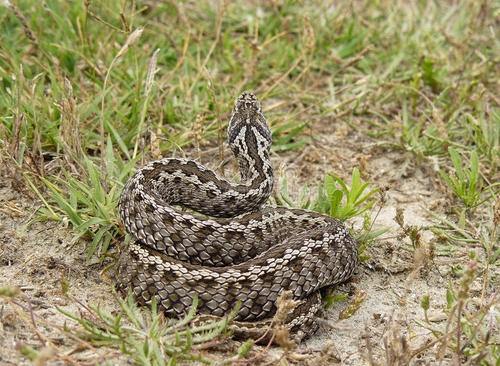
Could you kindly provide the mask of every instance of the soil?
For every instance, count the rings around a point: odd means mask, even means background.
[[[450,279],[454,280],[450,267],[455,263],[467,263],[465,248],[443,258],[425,256],[425,248],[430,248],[435,238],[431,231],[422,231],[423,250],[414,251],[408,238],[401,239],[401,229],[394,219],[398,208],[403,209],[405,224],[420,227],[434,223],[427,209],[444,217],[449,202],[430,162],[416,162],[412,155],[381,147],[368,137],[337,122],[317,124],[311,133],[314,138],[304,149],[273,155],[274,164],[288,181],[292,197],[307,182],[313,191],[326,172],[331,172],[349,182],[353,166],[359,166],[363,179],[372,183],[372,187],[386,187],[386,201],[381,208],[377,204],[371,212],[372,218],[377,216],[374,228],[389,228],[388,232],[366,249],[371,258],[361,263],[352,280],[335,288],[335,294],[348,294],[347,300],[337,301],[327,312],[327,320],[320,331],[288,355],[289,364],[317,365],[322,364],[365,365],[371,358],[381,364],[388,364],[387,355],[397,355],[409,347],[413,350],[434,340],[433,333],[417,324],[425,319],[420,305],[423,295],[431,295],[429,316],[437,328],[444,329],[447,319],[443,311]],[[18,287],[23,294],[14,299],[0,298],[0,365],[23,365],[32,363],[20,351],[20,346],[30,346],[42,354],[36,364],[59,365],[65,362],[55,359],[52,347],[44,347],[48,339],[58,350],[58,354],[67,356],[84,364],[93,364],[110,358],[113,365],[131,362],[117,351],[104,348],[87,348],[61,330],[64,323],[77,330],[77,325],[61,313],[58,308],[77,314],[81,307],[62,292],[62,283],[68,283],[70,295],[83,304],[104,306],[111,311],[118,309],[110,280],[100,273],[104,267],[96,258],[86,262],[87,243],[82,240],[72,244],[72,232],[65,222],[36,221],[35,211],[41,204],[15,189],[8,174],[4,174],[0,189],[0,286]],[[346,308],[357,289],[367,294],[365,300],[351,318],[339,321],[339,313]],[[412,359],[411,364],[432,364],[441,352],[435,344],[422,355]],[[271,364],[283,351],[278,348],[267,353],[266,364]],[[358,230],[362,224],[360,217],[346,223]],[[444,354],[443,365],[454,364],[453,354]],[[206,156],[203,162],[214,168],[212,156]],[[468,248],[481,256],[485,255],[482,248]],[[482,283],[474,283],[472,288],[480,292]]]

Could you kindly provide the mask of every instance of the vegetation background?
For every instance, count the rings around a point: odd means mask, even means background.
[[[221,364],[319,364],[382,365],[415,364],[500,365],[500,288],[499,204],[500,126],[500,1],[490,0],[434,1],[126,1],[5,0],[0,7],[0,251],[0,339],[2,364],[173,364],[184,359]],[[119,302],[113,293],[108,271],[125,239],[115,209],[122,186],[138,166],[162,156],[190,156],[234,178],[227,152],[223,151],[224,130],[235,98],[243,90],[253,90],[261,100],[273,132],[273,161],[280,179],[271,203],[307,207],[345,219],[359,241],[362,262],[354,279],[327,296],[329,307],[323,331],[301,347],[260,347],[228,339],[225,321],[200,329],[187,323],[192,314],[175,324],[150,310],[136,308],[132,302]]]

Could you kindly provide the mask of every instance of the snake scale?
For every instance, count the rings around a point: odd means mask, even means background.
[[[227,132],[228,143],[238,162],[241,179],[239,183],[230,182],[198,162],[181,158],[166,158],[152,162],[137,171],[124,187],[118,205],[120,217],[126,229],[135,239],[121,257],[118,266],[118,288],[131,291],[139,303],[150,304],[155,297],[159,308],[168,315],[178,316],[186,312],[197,295],[199,313],[221,316],[231,310],[239,300],[241,306],[235,319],[246,329],[262,329],[276,313],[276,300],[283,290],[290,290],[292,299],[298,301],[297,310],[291,314],[287,326],[293,332],[301,333],[300,338],[314,331],[316,314],[321,308],[320,288],[344,281],[351,276],[358,262],[357,245],[347,228],[337,219],[307,210],[264,206],[273,189],[274,174],[270,159],[271,132],[257,98],[251,92],[243,92],[235,102]]]

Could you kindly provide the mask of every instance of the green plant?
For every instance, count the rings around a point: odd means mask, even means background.
[[[417,117],[413,117],[409,110],[407,98],[406,96],[402,98],[401,109],[401,135],[399,139],[403,149],[411,152],[420,159],[423,159],[423,155],[434,155],[442,151],[443,142],[437,139],[438,131],[437,127],[434,122],[427,126],[429,117],[428,117],[427,113]],[[413,91],[415,89],[411,88],[409,89]]]
[[[312,204],[310,196],[309,188],[307,184],[303,185],[300,190],[297,199],[294,201],[290,196],[288,190],[288,181],[285,176],[282,178],[278,194],[273,197],[277,205],[287,205],[291,207],[295,207],[305,209],[312,209]]]
[[[354,167],[352,174],[352,180],[350,190],[341,178],[329,173],[325,175],[324,186],[326,197],[321,198],[322,202],[317,205],[325,207],[328,203],[329,209],[328,214],[343,221],[362,214],[371,208],[376,203],[374,199],[369,200],[373,195],[379,191],[379,188],[373,189],[363,195],[366,189],[370,185],[367,182],[363,183],[361,182],[359,170]],[[337,188],[337,183],[341,188],[341,190]]]
[[[439,173],[443,179],[447,184],[454,194],[460,198],[467,208],[473,208],[480,204],[481,192],[481,179],[479,175],[479,163],[477,153],[475,150],[472,151],[470,161],[470,169],[462,168],[462,160],[459,154],[453,147],[449,147],[448,151],[454,167],[455,175],[447,175],[440,169]]]
[[[277,126],[275,126],[271,129],[273,138],[272,151],[285,151],[302,148],[310,139],[306,137],[300,135],[303,131],[309,124],[306,122],[296,122],[290,121]]]
[[[500,317],[494,314],[494,309],[500,302],[500,298],[497,293],[493,293],[484,303],[475,301],[471,291],[471,286],[480,274],[478,262],[472,257],[461,274],[460,279],[454,284],[450,281],[446,296],[446,307],[443,309],[448,318],[445,329],[439,329],[428,320],[428,313],[431,299],[428,294],[421,298],[421,307],[424,311],[425,322],[417,321],[419,325],[431,331],[436,339],[435,343],[440,343],[440,350],[447,348],[456,354],[455,359],[464,357],[474,362],[473,364],[486,366],[497,365],[500,358],[500,338],[498,328]],[[440,352],[437,358],[441,361],[445,352]],[[496,322],[492,321],[496,316]]]
[[[21,317],[35,326],[37,322],[56,327],[60,333],[76,341],[75,347],[79,348],[83,346],[91,350],[102,346],[121,351],[117,354],[130,355],[136,365],[175,365],[180,360],[213,363],[214,358],[201,351],[216,345],[230,335],[226,328],[238,313],[239,304],[229,313],[219,320],[198,322],[195,315],[198,301],[196,297],[186,315],[179,319],[167,319],[158,309],[154,299],[150,308],[138,307],[132,295],[123,300],[116,295],[120,310],[112,313],[102,306],[87,306],[67,293],[67,283],[62,282],[62,290],[79,309],[79,314],[74,314],[61,308],[57,308],[62,315],[80,326],[72,326],[65,322],[63,326],[47,324],[33,308],[30,301],[16,288],[0,288],[0,295],[16,308]],[[19,350],[26,357],[33,361],[43,359],[40,353],[29,345],[20,343]],[[246,342],[238,350],[237,354],[221,361],[234,360],[244,358],[251,349],[253,342]],[[74,364],[79,363],[56,348],[52,357]],[[46,338],[40,329],[37,334],[42,339]],[[110,355],[110,357],[117,357],[116,353]]]
[[[421,63],[422,73],[422,77],[423,81],[426,85],[430,86],[434,93],[438,92],[442,83],[442,75],[443,71],[440,67],[435,67],[435,63],[432,59],[424,58]]]
[[[374,199],[369,200],[375,193],[379,192],[379,188],[375,188],[366,193],[369,183],[362,183],[358,169],[354,168],[352,174],[352,180],[350,189],[342,179],[329,173],[325,175],[323,184],[319,183],[317,194],[315,200],[311,200],[308,185],[302,186],[296,201],[291,199],[288,192],[288,184],[286,179],[283,179],[280,189],[279,194],[274,196],[276,203],[282,205],[286,204],[293,207],[298,207],[304,209],[309,209],[335,217],[343,221],[356,216],[364,214],[362,231],[356,234],[356,238],[359,244],[358,251],[360,255],[360,260],[363,261],[370,257],[361,254],[377,237],[388,231],[388,227],[372,231],[373,221],[367,211],[372,208],[375,203]],[[339,185],[342,189],[337,189]]]
[[[492,176],[497,172],[500,165],[500,110],[497,108],[493,108],[491,115],[488,120],[483,111],[478,117],[468,114],[466,115],[464,125],[467,129],[467,137],[471,140],[469,143],[474,144],[479,154],[485,158],[490,164],[489,172],[486,172],[487,175]]]
[[[72,225],[75,234],[72,240],[72,244],[85,236],[92,240],[87,253],[88,260],[100,245],[101,260],[112,240],[122,235],[119,229],[115,212],[120,193],[124,183],[132,172],[136,159],[125,162],[119,158],[115,158],[109,137],[106,152],[106,163],[107,185],[103,184],[101,173],[99,169],[88,157],[84,157],[82,163],[86,173],[85,180],[76,178],[63,169],[63,178],[39,178],[49,190],[52,200],[47,201],[29,177],[24,175],[30,185],[44,205],[39,211],[37,220],[48,219],[61,221],[67,218]]]
[[[114,315],[101,307],[95,306],[88,307],[80,304],[84,309],[78,316],[61,309],[58,310],[69,318],[80,324],[83,330],[72,330],[66,325],[64,329],[97,346],[102,345],[112,346],[120,348],[124,353],[132,355],[137,363],[141,365],[174,365],[179,360],[195,360],[207,363],[212,361],[198,352],[224,334],[227,326],[238,312],[238,307],[225,317],[218,321],[198,325],[194,323],[197,304],[196,297],[187,314],[180,320],[166,319],[163,314],[158,312],[155,300],[151,303],[151,311],[144,309],[138,308],[133,297],[129,295],[125,301],[118,298],[121,311],[118,315]]]
[[[370,198],[379,191],[378,187],[362,195],[370,184],[361,182],[359,170],[354,168],[352,174],[351,188],[349,189],[346,184],[341,178],[329,173],[325,174],[323,185],[319,183],[317,197],[313,202],[310,199],[307,185],[303,186],[300,191],[297,204],[290,198],[288,193],[287,180],[283,179],[279,194],[279,197],[274,196],[278,204],[287,204],[293,207],[299,207],[305,209],[309,209],[326,214],[344,221],[348,219],[362,214],[374,206],[375,200]],[[342,188],[338,189],[337,184]]]

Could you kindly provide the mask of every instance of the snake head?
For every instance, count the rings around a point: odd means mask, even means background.
[[[266,150],[268,152],[271,145],[271,132],[262,111],[261,105],[258,99],[252,92],[245,91],[236,99],[229,124],[227,133],[228,137],[228,142],[237,157],[244,147],[247,143],[260,145],[254,147],[260,151]]]
[[[244,91],[236,100],[234,106],[233,113],[237,112],[247,114],[255,114],[262,113],[261,105],[256,96],[252,92]]]

